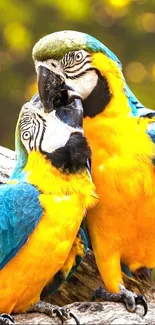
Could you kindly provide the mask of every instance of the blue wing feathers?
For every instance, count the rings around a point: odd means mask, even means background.
[[[146,118],[145,117],[150,119],[150,122],[148,126],[147,132],[151,139],[154,144],[155,142],[155,123],[153,119],[151,124],[151,118],[152,120],[155,116],[155,111],[144,107],[143,108],[139,108],[137,111],[137,116]],[[154,163],[154,160],[153,161]]]
[[[139,115],[138,114],[138,112],[139,110],[144,108],[144,107],[141,103],[132,92],[126,83],[125,84],[125,92],[128,98],[129,105],[131,108],[132,114],[135,116]]]
[[[128,98],[130,109],[131,107],[132,115],[146,118],[144,117],[150,118],[150,121],[154,116],[155,118],[155,111],[147,108],[143,106],[140,102],[135,96],[130,89],[126,83],[125,87],[125,91]],[[151,139],[154,144],[155,142],[155,123],[153,120],[152,123],[149,124],[147,132]],[[153,161],[154,163],[154,160]]]
[[[28,239],[28,237],[27,237],[17,245],[19,246],[14,248],[13,248],[9,254],[4,257],[2,263],[0,263],[0,270],[11,260],[24,245],[27,241]]]
[[[42,215],[42,208],[39,201],[39,191],[32,185],[25,182],[14,184],[5,184],[0,187],[0,269],[2,269],[6,263],[15,256],[28,239],[29,235],[33,232]]]

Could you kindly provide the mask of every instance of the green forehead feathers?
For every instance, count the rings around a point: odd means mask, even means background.
[[[68,31],[64,31],[62,32],[57,32],[46,36],[39,40],[35,45],[33,49],[32,54],[34,60],[42,60],[40,61],[46,60],[51,58],[55,59],[59,59],[64,56],[65,53],[71,51],[83,49],[86,49],[85,39],[85,35],[81,33]]]
[[[104,45],[99,41],[93,37],[87,34],[79,32],[73,31],[59,31],[61,32],[56,32],[48,35],[39,40],[35,45],[32,52],[33,59],[36,60],[43,61],[49,59],[59,59],[63,57],[66,52],[80,50],[82,49],[85,50],[89,52],[102,52],[112,59],[120,64],[119,60],[118,59],[113,52],[112,52]]]

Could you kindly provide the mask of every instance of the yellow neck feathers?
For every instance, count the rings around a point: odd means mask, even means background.
[[[109,87],[112,97],[109,103],[102,113],[105,116],[111,117],[113,116],[124,115],[124,116],[129,114],[131,110],[128,104],[128,100],[125,94],[125,90],[124,89],[125,87],[122,73],[116,62],[112,61],[112,60],[102,53],[96,53],[92,55],[92,66],[95,68],[107,79]]]
[[[45,194],[64,195],[69,195],[73,193],[77,193],[81,196],[89,207],[89,200],[92,206],[92,196],[96,202],[95,187],[90,178],[86,169],[79,173],[75,174],[64,174],[61,170],[54,167],[49,160],[47,160],[45,156],[38,151],[32,151],[29,155],[27,163],[24,170],[28,177],[28,181],[35,186],[41,191]],[[90,198],[91,195],[91,200]]]

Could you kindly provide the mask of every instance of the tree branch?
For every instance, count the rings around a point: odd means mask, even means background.
[[[15,152],[6,148],[0,146],[0,181],[1,183],[5,183],[10,176],[13,168],[15,165]]]

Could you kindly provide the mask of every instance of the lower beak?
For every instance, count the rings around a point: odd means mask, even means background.
[[[73,97],[72,102],[71,101],[68,105],[59,107],[56,111],[56,116],[62,121],[72,127],[76,129],[80,129],[82,128],[83,120],[83,109],[81,100],[78,98],[74,98]]]

